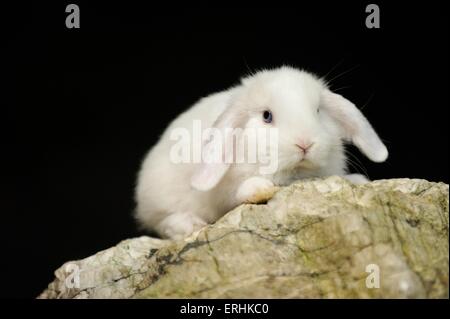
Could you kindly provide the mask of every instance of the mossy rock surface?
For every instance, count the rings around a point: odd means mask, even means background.
[[[414,179],[396,179],[375,181],[364,185],[354,185],[339,177],[328,178],[300,181],[281,189],[265,204],[256,205],[244,204],[231,211],[214,224],[208,226],[182,241],[174,241],[143,237],[125,240],[116,246],[79,261],[68,262],[55,272],[56,278],[39,297],[44,298],[449,298],[449,214],[449,188],[446,184]]]

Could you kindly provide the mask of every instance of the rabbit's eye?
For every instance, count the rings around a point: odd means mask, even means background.
[[[321,112],[320,111],[320,108],[317,108],[317,113]]]
[[[263,118],[264,122],[269,123],[271,123],[273,119],[272,112],[267,110],[263,112]]]

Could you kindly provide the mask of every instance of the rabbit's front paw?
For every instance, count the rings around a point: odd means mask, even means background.
[[[240,203],[261,203],[266,202],[273,197],[274,193],[279,189],[273,184],[273,182],[267,179],[260,177],[256,176],[248,179],[243,182],[239,187],[236,196],[237,201]]]
[[[344,178],[354,184],[359,185],[365,184],[370,182],[370,181],[366,176],[359,174],[349,174],[344,176]]]
[[[162,237],[178,240],[182,239],[188,236],[194,232],[202,228],[208,224],[205,221],[199,217],[193,214],[187,213],[172,213],[161,221],[156,228],[157,231]]]

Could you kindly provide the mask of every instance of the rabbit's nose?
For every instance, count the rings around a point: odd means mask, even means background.
[[[307,152],[308,152],[313,145],[315,143],[311,142],[301,141],[295,145],[302,151],[305,156]]]

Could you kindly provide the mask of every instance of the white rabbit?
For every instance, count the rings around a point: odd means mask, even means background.
[[[289,67],[282,67],[271,70],[264,70],[241,80],[241,84],[225,91],[213,94],[201,100],[174,120],[145,158],[138,179],[136,191],[136,218],[148,229],[153,230],[163,237],[177,239],[183,238],[207,224],[215,221],[229,210],[246,201],[252,201],[252,197],[277,185],[286,185],[297,179],[335,175],[341,175],[356,183],[368,181],[360,174],[347,175],[346,160],[343,142],[351,142],[373,162],[384,162],[389,153],[371,125],[355,105],[343,97],[330,91],[323,80],[307,72]],[[193,120],[200,120],[203,128],[214,127],[223,130],[227,128],[278,128],[278,167],[273,173],[260,174],[261,163],[231,163],[227,162],[175,163],[171,157],[171,151],[176,142],[170,138],[174,129],[183,128],[193,133]],[[220,158],[224,159],[234,147],[226,148],[217,145],[219,138],[202,139],[204,144],[202,148],[204,157],[215,156],[217,152],[226,152]],[[223,141],[226,147],[230,137],[225,134]],[[269,146],[260,152],[267,152],[273,149]]]

